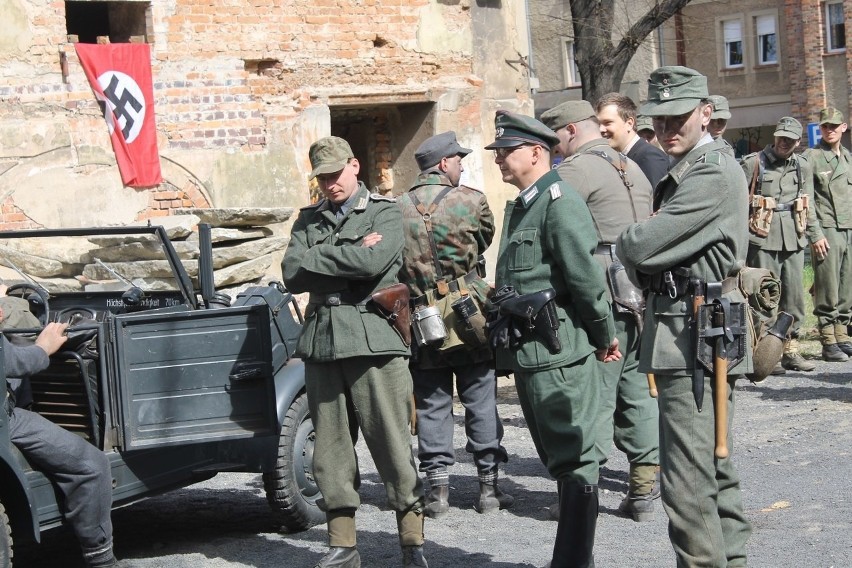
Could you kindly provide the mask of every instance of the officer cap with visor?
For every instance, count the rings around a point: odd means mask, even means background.
[[[415,152],[415,158],[421,171],[424,171],[438,164],[443,158],[448,157],[459,156],[463,157],[471,153],[472,149],[461,147],[457,141],[456,135],[454,131],[448,131],[428,138],[420,145]]]
[[[329,136],[321,139],[312,144],[309,150],[309,159],[313,168],[309,176],[309,180],[313,179],[319,175],[330,174],[341,171],[354,156],[350,146],[347,141],[341,138],[333,136]]]
[[[540,121],[530,117],[503,110],[497,110],[495,120],[495,140],[484,148],[494,150],[501,148],[512,148],[524,145],[534,144],[550,149],[557,145],[560,141],[554,132]]]
[[[667,66],[658,68],[651,73],[648,80],[648,99],[641,106],[639,110],[640,114],[652,117],[684,115],[695,109],[704,100],[708,99],[707,78],[694,70],[681,66]]]

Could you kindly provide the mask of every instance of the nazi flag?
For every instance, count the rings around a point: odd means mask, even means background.
[[[77,43],[75,47],[84,71],[108,125],[112,144],[123,183],[127,186],[139,188],[158,186],[162,180],[157,144],[149,45],[124,43],[100,45]]]

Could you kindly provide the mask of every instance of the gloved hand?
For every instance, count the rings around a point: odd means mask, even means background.
[[[499,307],[500,303],[510,298],[519,296],[512,286],[505,285],[494,291],[490,297],[487,308],[488,312],[486,316],[486,327],[489,337],[489,344],[494,351],[499,347],[508,348],[510,347],[515,348],[520,344],[520,340],[522,336],[521,331],[514,326],[511,316],[500,314]]]

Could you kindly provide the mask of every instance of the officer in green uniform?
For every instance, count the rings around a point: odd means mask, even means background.
[[[495,117],[496,140],[485,148],[493,150],[504,181],[521,190],[517,199],[507,203],[496,272],[497,295],[508,285],[523,297],[551,289],[555,290],[555,311],[558,317],[558,348],[547,344],[537,335],[527,332],[511,343],[501,342],[496,351],[498,368],[513,370],[521,408],[540,458],[560,486],[560,514],[551,568],[594,567],[593,548],[598,506],[598,465],[595,440],[601,370],[596,360],[620,360],[604,277],[593,255],[597,245],[593,220],[581,197],[551,167],[551,149],[560,139],[539,120],[500,110]]]
[[[415,157],[421,172],[411,189],[396,200],[402,212],[405,243],[400,281],[408,284],[415,307],[428,304],[427,291],[436,297],[439,281],[450,289],[469,291],[467,296],[485,299],[491,289],[477,271],[479,259],[491,243],[494,235],[494,218],[485,196],[481,191],[459,184],[463,169],[462,160],[472,150],[460,146],[453,131],[448,131],[428,138],[416,150]],[[462,343],[442,350],[437,347],[424,346],[416,348],[417,358],[410,363],[416,399],[420,470],[426,473],[430,486],[426,502],[426,514],[431,517],[440,517],[448,511],[449,481],[448,467],[455,463],[453,436],[453,383],[465,410],[466,450],[472,454],[477,467],[480,484],[479,498],[474,503],[475,510],[482,513],[510,507],[514,499],[500,490],[497,482],[499,465],[509,459],[502,445],[503,428],[496,409],[496,381],[491,352],[487,343],[469,345]],[[484,319],[479,317],[480,331],[484,337]]]
[[[647,100],[640,112],[653,117],[657,136],[674,162],[668,174],[656,187],[653,217],[629,227],[617,240],[617,254],[637,282],[649,287],[640,352],[640,371],[655,373],[660,416],[660,455],[662,482],[662,501],[669,518],[669,534],[680,568],[746,567],[745,545],[751,530],[743,511],[738,478],[730,458],[715,458],[714,450],[716,446],[712,380],[699,380],[700,372],[695,373],[696,349],[690,322],[693,309],[693,277],[720,294],[719,308],[724,306],[724,298],[736,304],[745,300],[737,285],[737,276],[745,261],[748,243],[747,219],[748,213],[746,178],[721,140],[713,140],[707,130],[712,110],[708,97],[706,77],[687,67],[661,67],[650,74]],[[745,359],[733,370],[737,373],[752,372],[750,342],[744,341]],[[735,377],[731,375],[721,396],[727,396],[728,420],[733,416],[733,389]],[[730,423],[724,440],[731,448]],[[704,399],[703,412],[696,407],[699,396]]]
[[[764,207],[752,206],[752,210],[766,219],[767,210],[771,210],[771,222],[766,235],[762,226],[759,234],[751,231],[747,261],[749,266],[771,270],[781,281],[779,309],[792,315],[794,319],[780,365],[772,374],[783,374],[784,370],[813,371],[816,366],[802,357],[798,349],[798,337],[801,324],[805,316],[804,292],[802,283],[807,230],[814,234],[813,223],[808,223],[808,217],[815,219],[813,208],[807,205],[813,201],[813,179],[808,162],[794,152],[802,136],[802,125],[793,117],[783,117],[778,121],[774,135],[774,143],[766,146],[762,151],[744,157],[741,164],[749,184],[749,193],[758,196],[756,203],[767,203],[758,197],[771,198]]]
[[[362,564],[356,547],[355,512],[361,503],[358,493],[358,466],[349,422],[356,419],[387,491],[389,505],[396,513],[404,566],[428,566],[423,556],[423,489],[411,453],[409,425],[412,384],[407,362],[409,350],[402,338],[370,301],[371,294],[395,283],[402,263],[402,214],[393,199],[370,193],[357,179],[359,164],[346,140],[329,136],[314,143],[309,150],[312,172],[325,199],[301,209],[293,227],[290,242],[282,262],[285,285],[294,293],[310,292],[303,330],[295,353],[305,361],[305,377],[310,411],[316,434],[313,463],[316,482],[323,495],[323,505],[327,514],[330,550],[314,568],[357,568]]]
[[[815,237],[811,237],[814,274],[814,313],[818,320],[823,359],[827,361],[846,361],[852,354],[852,340],[848,334],[848,327],[852,321],[852,154],[841,145],[841,138],[847,127],[842,113],[834,108],[825,108],[820,112],[819,121],[822,140],[818,146],[807,151],[806,156],[813,172],[814,194],[814,206],[817,222],[814,226]]]
[[[614,243],[619,234],[630,225],[645,219],[651,214],[652,188],[649,180],[638,165],[610,146],[607,140],[601,137],[601,130],[593,108],[586,100],[564,102],[542,114],[541,120],[556,133],[560,140],[554,152],[564,157],[556,170],[562,179],[568,181],[586,203],[592,216],[598,241],[595,256],[609,285],[609,294],[622,358],[619,363],[601,363],[603,377],[596,442],[599,465],[604,466],[614,438],[616,447],[627,455],[630,466],[628,494],[619,508],[638,522],[653,520],[654,500],[660,490],[654,491],[658,461],[658,412],[656,400],[650,396],[647,375],[638,371],[639,324],[643,316],[640,291],[631,286],[629,290],[619,289],[608,274],[615,274],[620,264],[614,253]]]

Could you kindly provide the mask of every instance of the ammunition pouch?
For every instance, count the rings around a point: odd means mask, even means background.
[[[406,346],[411,346],[411,331],[410,293],[407,284],[398,283],[371,293],[370,299],[377,308],[378,313],[384,317],[399,334]]]
[[[775,199],[770,197],[766,197],[756,194],[751,196],[750,211],[748,226],[751,233],[759,237],[766,237],[769,232],[777,203]]]
[[[792,209],[791,213],[794,219],[796,231],[799,237],[803,236],[807,227],[809,204],[809,196],[806,194],[800,196],[792,202]]]
[[[562,346],[558,336],[558,331],[560,324],[554,301],[556,294],[555,290],[551,288],[535,293],[522,295],[503,301],[499,308],[500,314],[510,316],[515,326],[525,338],[536,337],[542,341],[551,353],[556,354],[561,352]]]
[[[486,330],[485,299],[484,291],[489,287],[481,280],[476,268],[463,277],[449,282],[441,280],[436,288],[419,297],[414,300],[415,311],[413,324],[418,346],[429,346],[441,352],[447,352],[459,349],[478,349],[488,345],[488,335]]]

